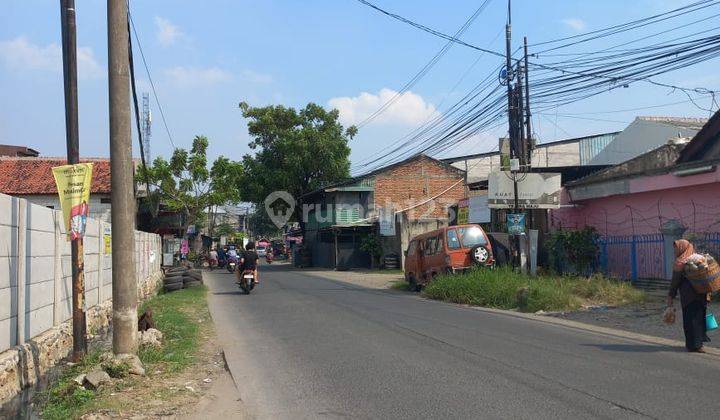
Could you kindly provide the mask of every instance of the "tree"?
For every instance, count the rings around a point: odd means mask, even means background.
[[[206,221],[205,209],[215,206],[238,202],[240,198],[239,186],[243,171],[241,163],[232,161],[222,156],[217,158],[209,170],[207,166],[207,150],[209,142],[205,136],[195,136],[190,152],[181,148],[176,148],[169,162],[162,157],[157,157],[151,165],[146,168],[140,167],[137,172],[138,182],[145,182],[145,175],[151,187],[148,198],[151,202],[165,204],[170,210],[183,212],[185,216],[184,230],[191,225],[202,226]]]
[[[287,191],[296,199],[305,194],[328,184],[348,178],[350,166],[348,141],[358,132],[354,125],[345,130],[338,120],[339,114],[337,110],[328,111],[318,105],[311,103],[299,111],[281,106],[271,106],[254,108],[243,102],[240,106],[244,117],[249,119],[248,130],[253,139],[248,146],[255,151],[254,155],[245,155],[243,159],[244,177],[242,196],[243,200],[257,204],[257,208],[264,208],[264,200],[273,191]]]

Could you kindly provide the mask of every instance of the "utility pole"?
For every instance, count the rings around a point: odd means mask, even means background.
[[[529,154],[528,157],[528,165],[531,165],[531,154],[533,146],[532,141],[531,116],[530,104],[529,83],[528,46],[527,37],[524,37],[524,61],[525,101],[526,137],[528,144],[527,149]]]
[[[510,147],[510,157],[514,158],[518,157],[518,142],[516,136],[516,124],[513,87],[512,86],[513,73],[511,57],[511,0],[508,0],[506,31],[506,80],[507,86],[508,108],[509,135]],[[517,212],[519,207],[518,196],[518,189],[516,176],[513,173],[514,197],[514,211]]]
[[[135,201],[134,197],[129,78],[128,19],[126,0],[107,0],[108,52],[110,153],[111,164],[112,242],[113,350],[116,355],[125,354],[135,354],[137,350],[137,289],[134,256],[135,251],[134,230]]]
[[[77,87],[76,21],[74,0],[61,0],[61,23],[65,106],[67,157],[68,164],[79,164],[78,96]],[[78,361],[87,353],[86,329],[85,296],[83,249],[83,238],[81,236],[71,241],[72,293],[72,314],[73,352],[72,357],[74,361]]]

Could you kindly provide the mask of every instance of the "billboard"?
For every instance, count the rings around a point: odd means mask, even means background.
[[[488,207],[493,208],[506,209],[514,207],[514,193],[513,176],[516,176],[518,189],[518,207],[524,209],[555,209],[560,207],[561,173],[523,173],[513,174],[509,172],[491,172],[488,178]]]

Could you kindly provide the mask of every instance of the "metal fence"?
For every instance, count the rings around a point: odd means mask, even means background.
[[[635,280],[642,278],[666,278],[664,258],[663,234],[650,234],[648,235],[613,236],[601,237],[599,241],[600,252],[599,257],[599,268],[606,275],[617,278]]]
[[[699,233],[688,235],[691,241],[695,246],[697,252],[709,254],[716,258],[720,258],[720,233],[714,232],[705,232],[703,233]]]
[[[644,279],[658,279],[669,278],[670,273],[666,273],[665,262],[664,239],[662,234],[650,234],[646,235],[612,236],[601,237],[598,244],[600,249],[598,261],[598,268],[606,275],[617,278],[633,280]],[[720,257],[720,232],[704,232],[686,235],[696,248],[697,252],[710,254],[717,258]]]

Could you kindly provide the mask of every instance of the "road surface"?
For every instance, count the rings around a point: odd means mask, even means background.
[[[261,266],[262,284],[249,297],[240,293],[230,274],[217,271],[206,274],[211,312],[233,376],[246,409],[253,418],[268,419],[329,418],[447,419],[494,418],[498,419],[663,418],[720,419],[720,359],[709,355],[689,354],[677,349],[628,340],[576,329],[424,299],[414,294],[390,290],[368,289],[305,274],[286,265]]]

